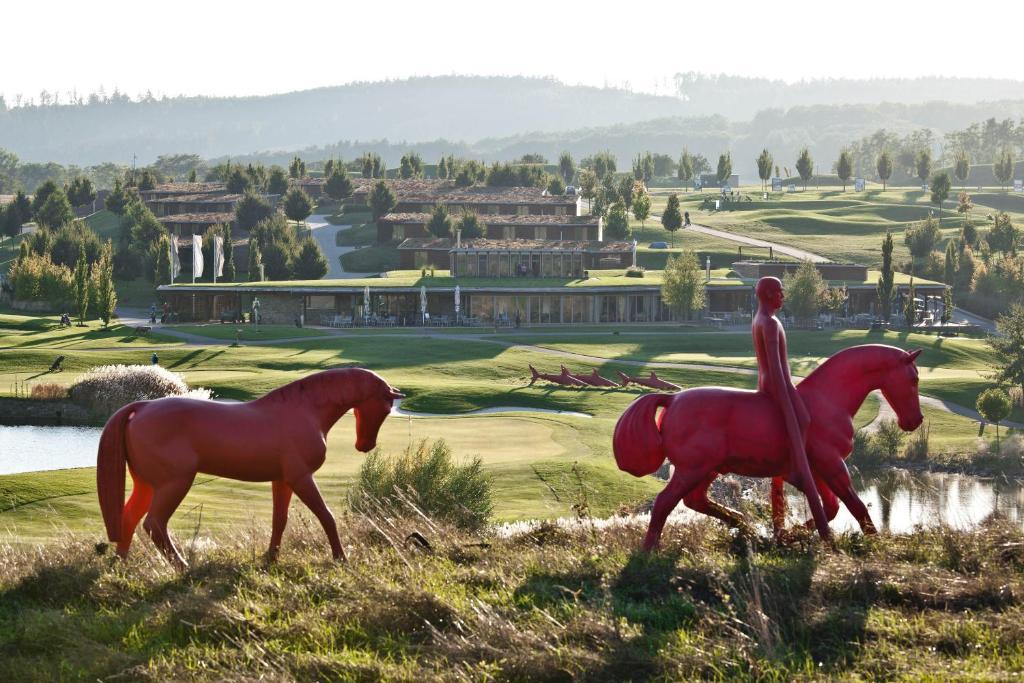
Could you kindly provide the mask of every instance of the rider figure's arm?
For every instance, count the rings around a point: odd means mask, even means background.
[[[771,320],[769,329],[763,331],[763,340],[765,344],[766,357],[770,379],[772,397],[782,410],[785,420],[787,433],[790,439],[792,451],[795,458],[794,463],[806,459],[803,435],[801,431],[801,419],[798,410],[802,410],[805,416],[807,411],[783,369],[779,351],[778,331],[776,327],[777,323]]]

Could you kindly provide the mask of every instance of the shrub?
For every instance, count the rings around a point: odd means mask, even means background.
[[[639,278],[643,278],[646,270],[642,267],[636,266],[631,266],[626,270],[625,275],[626,277]]]
[[[58,400],[66,398],[68,393],[67,387],[56,383],[47,382],[33,385],[31,390],[30,397],[33,400]]]
[[[68,393],[72,400],[99,415],[109,415],[121,407],[134,401],[155,399],[171,396],[186,396],[199,399],[209,399],[211,394],[209,390],[197,388],[191,391],[181,376],[157,365],[110,365],[94,368],[85,373],[71,386]]]
[[[350,496],[351,507],[357,511],[369,511],[377,503],[393,509],[400,509],[407,496],[427,514],[465,529],[477,529],[486,524],[493,509],[490,478],[482,472],[482,461],[478,457],[464,464],[454,462],[450,448],[444,440],[438,440],[430,444],[425,439],[416,446],[409,446],[400,456],[385,456],[378,450],[373,451],[363,463]]]
[[[924,423],[914,432],[910,436],[904,448],[904,457],[913,460],[923,461],[928,458],[930,445],[929,441],[930,431],[930,425]]]
[[[875,443],[884,455],[891,459],[897,457],[904,438],[904,434],[895,420],[889,419],[884,419],[879,422],[878,427],[872,438]]]

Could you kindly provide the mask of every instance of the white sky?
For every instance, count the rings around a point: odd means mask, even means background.
[[[426,0],[258,2],[174,0],[167,2],[57,0],[44,5],[17,0],[3,10],[5,68],[0,75],[0,91],[12,105],[17,93],[38,98],[41,89],[63,92],[119,89],[127,93],[235,95],[264,94],[346,83],[423,75],[464,74],[553,76],[568,83],[624,86],[647,92],[672,93],[672,74],[685,71],[773,77],[791,81],[814,78],[944,75],[1018,78],[1017,47],[1024,14],[1024,3],[994,2],[940,9],[940,3],[866,0],[835,2],[760,1],[570,2],[523,0]],[[957,47],[957,32],[962,29],[966,47]],[[1003,56],[992,46],[1006,46]]]

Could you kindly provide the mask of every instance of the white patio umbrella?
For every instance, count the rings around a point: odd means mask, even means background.
[[[369,317],[370,311],[370,289],[368,284],[364,288],[364,318]]]
[[[461,293],[460,286],[456,285],[454,292],[454,305],[456,317],[457,321],[460,315],[461,301]]]
[[[425,325],[426,314],[427,310],[427,294],[425,286],[421,286],[420,297],[421,317]]]

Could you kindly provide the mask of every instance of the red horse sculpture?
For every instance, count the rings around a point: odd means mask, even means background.
[[[580,381],[590,386],[597,387],[601,387],[618,388],[618,384],[601,376],[596,368],[592,370],[592,373],[588,375],[570,373],[563,364],[561,367],[563,374],[567,374],[571,377]]]
[[[538,372],[531,364],[529,368],[532,374],[531,380],[529,384],[531,385],[539,379],[565,386],[586,386],[586,384],[568,373],[567,369],[563,365],[561,374],[550,374]]]
[[[97,485],[100,505],[109,541],[116,543],[119,556],[126,557],[138,522],[145,516],[144,528],[172,565],[186,566],[167,532],[168,521],[188,492],[198,472],[245,481],[271,481],[273,502],[272,532],[268,557],[273,560],[279,550],[293,491],[318,519],[326,533],[335,559],[345,559],[336,524],[312,476],[325,462],[327,432],[351,408],[356,417],[356,448],[364,453],[374,449],[379,429],[391,410],[393,400],[404,397],[376,374],[365,369],[349,368],[323,371],[281,387],[250,403],[226,404],[174,397],[132,403],[120,409],[107,421],[100,440],[97,464]],[[134,483],[130,499],[124,504],[126,464]]]
[[[734,473],[746,476],[782,478],[793,483],[788,435],[778,406],[763,392],[713,387],[689,389],[672,395],[652,394],[637,398],[619,419],[613,436],[613,448],[619,468],[636,476],[652,475],[667,458],[676,468],[667,486],[656,498],[643,548],[656,548],[667,516],[681,500],[689,507],[738,527],[747,526],[742,514],[707,498],[708,487],[721,474]],[[914,361],[921,351],[908,352],[886,345],[866,345],[848,348],[832,356],[796,387],[811,416],[806,443],[809,464],[830,522],[838,511],[837,495],[867,534],[876,532],[866,507],[856,494],[844,461],[852,450],[854,434],[853,417],[869,393],[879,389],[897,413],[899,425],[905,432],[915,430],[923,420],[918,397],[918,373]],[[782,521],[780,516],[781,478],[773,495],[775,529]]]
[[[618,373],[622,380],[622,386],[624,387],[631,383],[659,390],[680,391],[682,387],[658,378],[655,372],[652,371],[648,377],[636,376],[630,376],[618,370]]]

